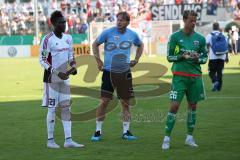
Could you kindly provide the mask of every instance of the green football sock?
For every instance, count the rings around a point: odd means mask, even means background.
[[[165,134],[166,136],[170,136],[171,133],[175,123],[176,118],[176,114],[174,113],[168,112],[166,123],[165,128]]]
[[[194,127],[195,129],[196,117],[196,110],[192,110],[190,109],[188,110],[187,123],[187,131],[188,135],[192,135],[193,133]]]

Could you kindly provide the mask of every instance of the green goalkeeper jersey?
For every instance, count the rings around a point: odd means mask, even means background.
[[[186,35],[182,29],[180,29],[180,30],[172,34],[168,43],[167,56],[168,61],[173,63],[172,67],[172,71],[174,75],[191,76],[200,76],[202,73],[201,69],[200,64],[204,64],[207,62],[207,58],[206,43],[205,38],[200,34],[196,32],[190,35]],[[191,56],[191,54],[196,52],[200,55],[198,61],[194,61],[193,59],[184,59],[182,58],[182,54],[186,52],[189,53]]]

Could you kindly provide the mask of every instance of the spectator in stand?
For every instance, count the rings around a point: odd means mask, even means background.
[[[196,5],[197,4],[199,4],[203,3],[203,0],[195,0]]]
[[[94,19],[92,10],[93,9],[89,8],[87,10],[87,22],[89,23]]]
[[[67,20],[68,28],[68,33],[71,34],[73,33],[73,29],[74,21],[72,15],[70,15]]]
[[[228,4],[230,7],[230,11],[233,13],[235,11],[237,4],[237,0],[229,0]]]
[[[77,0],[76,3],[77,8],[77,12],[79,15],[82,14],[83,4],[82,0]]]
[[[102,14],[102,10],[103,2],[102,0],[97,0],[96,4],[96,8],[100,14]]]
[[[86,22],[86,18],[82,17],[80,19],[80,23],[78,31],[78,33],[83,34],[87,33],[88,27],[88,23]]]
[[[164,5],[170,5],[175,4],[175,0],[164,0]]]
[[[56,0],[52,0],[51,5],[51,9],[53,10],[57,10],[58,7],[57,2]]]
[[[232,26],[232,32],[231,36],[232,42],[232,53],[236,55],[237,55],[238,51],[238,46],[239,32],[238,34],[239,30],[236,26]]]
[[[49,5],[47,1],[45,0],[44,1],[43,5],[42,3],[43,11],[44,15],[47,17],[49,13],[48,10],[49,10],[49,6],[47,5]]]
[[[216,15],[217,14],[218,2],[219,1],[213,0],[208,0],[207,5],[207,15]]]
[[[183,0],[175,0],[175,4],[177,4],[178,5],[183,3]]]
[[[240,1],[238,4],[237,2],[236,10],[233,12],[233,16],[234,20],[240,22]]]
[[[67,13],[70,14],[71,12],[71,2],[68,0],[67,0],[66,5],[67,9]]]
[[[61,11],[65,13],[66,13],[66,9],[67,5],[65,0],[63,0],[60,4]]]

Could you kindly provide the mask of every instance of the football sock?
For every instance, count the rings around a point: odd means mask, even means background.
[[[55,124],[55,108],[48,108],[47,118],[46,119],[47,127],[48,139],[53,139],[54,128]]]
[[[194,137],[191,135],[187,135],[186,139],[192,139]]]
[[[195,129],[196,117],[196,110],[189,109],[188,111],[187,122],[187,131],[188,135],[192,135],[193,133],[194,127]]]
[[[164,136],[164,141],[163,139],[164,142],[169,141],[170,141],[170,137],[168,136]]]
[[[68,142],[72,142],[72,138],[70,137],[64,139],[66,140],[64,141]]]
[[[123,134],[127,132],[129,130],[130,122],[123,122]]]
[[[102,132],[102,127],[103,121],[96,121],[96,131],[100,131],[101,134]]]
[[[48,138],[48,142],[54,142],[54,138],[50,138],[49,140]]]
[[[65,139],[69,138],[70,136],[71,138],[71,121],[66,121],[62,120],[63,127],[64,129]]]
[[[166,123],[165,128],[165,135],[169,137],[170,137],[171,132],[174,126],[176,118],[176,114],[174,113],[168,112]]]

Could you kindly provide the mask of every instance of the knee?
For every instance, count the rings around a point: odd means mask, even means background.
[[[62,106],[60,109],[62,113],[64,112],[68,113],[66,112],[70,112],[70,106]]]
[[[100,102],[102,107],[107,107],[108,103],[109,105],[110,99],[106,98],[102,98]]]
[[[197,106],[197,104],[196,103],[188,102],[188,108],[192,110],[196,110]]]
[[[129,101],[123,100],[121,102],[122,107],[128,109],[129,107]]]
[[[177,113],[178,109],[179,109],[179,105],[181,105],[177,102],[173,102],[171,103],[170,112],[173,113]]]
[[[61,108],[61,120],[69,121],[71,117],[70,111],[70,107],[69,106],[65,106]]]

